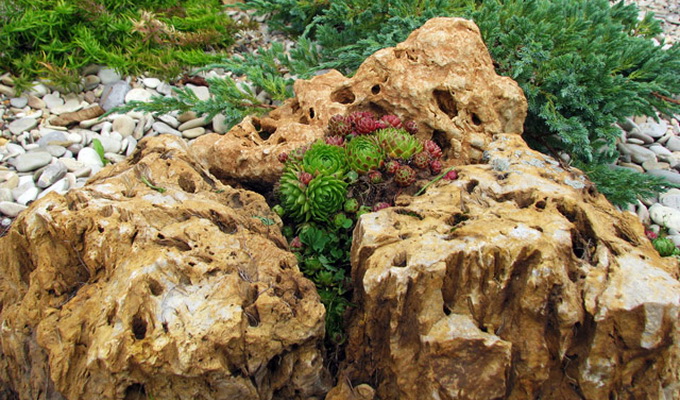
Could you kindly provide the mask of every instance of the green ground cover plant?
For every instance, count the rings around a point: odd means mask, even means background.
[[[35,78],[42,78],[64,90],[78,90],[81,77],[79,71],[89,64],[101,64],[115,69],[125,75],[135,75],[145,72],[163,78],[175,78],[186,66],[201,66],[226,57],[221,53],[233,43],[233,35],[240,27],[222,12],[221,2],[217,0],[6,0],[0,4],[0,68],[15,75],[19,89],[27,89]]]

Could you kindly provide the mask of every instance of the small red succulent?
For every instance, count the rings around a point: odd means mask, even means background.
[[[432,175],[437,175],[441,173],[443,166],[440,160],[432,160],[429,165],[430,169]]]
[[[402,165],[398,162],[393,160],[389,161],[385,164],[385,166],[386,172],[391,175],[394,175],[400,167]]]
[[[423,144],[425,151],[426,151],[430,154],[433,159],[438,159],[442,157],[442,151],[439,145],[433,141],[431,140],[426,140]]]
[[[395,174],[394,181],[400,186],[405,187],[409,186],[415,182],[416,178],[416,172],[410,167],[405,165],[401,165]]]
[[[408,132],[413,135],[415,135],[418,131],[418,127],[415,121],[409,120],[410,121],[405,121],[403,124],[403,128]]]
[[[426,169],[429,167],[430,157],[429,153],[424,151],[423,151],[414,155],[412,159],[411,158],[411,163],[417,168],[422,169]]]
[[[341,147],[344,146],[344,138],[341,136],[335,135],[333,136],[329,136],[325,137],[325,143],[330,145],[339,146]]]
[[[457,171],[453,170],[448,171],[444,177],[444,179],[452,181],[458,179],[458,175]]]
[[[311,181],[314,178],[312,174],[307,172],[301,172],[298,178],[301,183],[305,185],[308,185]]]
[[[376,170],[372,170],[368,172],[368,178],[371,183],[376,184],[383,182],[383,177],[381,172]]]
[[[373,205],[372,210],[374,212],[390,207],[390,204],[385,202],[380,202]]]
[[[282,152],[278,154],[278,158],[277,156],[279,162],[284,163],[288,160],[288,153],[284,152]]]
[[[398,116],[392,114],[388,114],[381,117],[381,121],[382,121],[391,126],[395,128],[401,128],[402,126],[402,122]]]

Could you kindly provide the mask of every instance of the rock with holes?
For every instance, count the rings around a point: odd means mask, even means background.
[[[0,393],[2,398],[35,399],[309,399],[328,391],[321,352],[324,330],[324,309],[312,283],[302,277],[279,229],[280,221],[259,194],[222,185],[196,162],[181,139],[163,136],[142,141],[130,160],[105,168],[83,188],[72,190],[63,196],[51,194],[37,201],[17,218],[8,234],[0,240],[0,298],[1,304]]]
[[[353,303],[358,306],[350,325],[346,364],[341,374],[345,382],[373,384],[380,399],[610,399],[615,398],[680,399],[680,273],[676,260],[659,256],[645,237],[642,225],[633,214],[619,212],[590,186],[579,171],[565,172],[555,160],[529,149],[518,135],[500,134],[488,146],[484,163],[457,167],[458,180],[436,182],[421,197],[399,196],[396,206],[362,216],[354,234],[352,254]]]
[[[309,80],[298,80],[294,86],[296,97],[263,118],[247,118],[225,135],[204,135],[192,146],[217,177],[259,184],[274,183],[281,174],[282,164],[277,161],[278,154],[308,143],[322,136],[329,119],[336,114],[347,114],[354,111],[372,111],[378,115],[395,114],[403,120],[417,121],[420,139],[433,139],[441,146],[450,163],[460,165],[480,161],[486,144],[495,133],[521,133],[527,107],[525,99],[519,86],[509,78],[498,76],[495,72],[492,60],[483,42],[478,28],[473,22],[456,18],[434,18],[411,34],[406,41],[394,47],[380,50],[367,59],[351,79],[334,70]]]

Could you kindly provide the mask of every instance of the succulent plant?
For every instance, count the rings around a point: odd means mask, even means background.
[[[458,175],[457,171],[453,170],[451,170],[446,173],[446,174],[443,178],[443,179],[452,181],[458,179]]]
[[[422,169],[426,169],[429,167],[430,157],[429,153],[425,151],[422,151],[416,154],[415,154],[411,160],[412,164],[417,168]]]
[[[343,206],[344,211],[348,213],[355,213],[358,211],[359,207],[359,203],[356,199],[352,198],[346,200]]]
[[[423,145],[424,145],[424,150],[428,152],[433,159],[438,159],[442,157],[442,151],[439,145],[437,145],[434,141],[430,140],[426,140]]]
[[[372,208],[373,213],[374,212],[390,207],[390,204],[385,202],[379,202],[375,204],[374,204]]]
[[[395,174],[401,165],[398,161],[394,160],[389,160],[385,165],[385,169],[388,174],[393,175]]]
[[[338,114],[330,118],[328,124],[328,132],[329,136],[339,136],[343,137],[352,132],[352,123],[342,115]]]
[[[429,166],[430,170],[433,175],[437,175],[441,173],[443,166],[440,160],[431,160]]]
[[[348,184],[341,179],[331,175],[318,175],[305,184],[302,179],[306,180],[311,174],[304,172],[297,173],[292,170],[284,173],[280,181],[279,192],[281,199],[281,204],[286,214],[294,220],[299,222],[312,220],[325,221],[344,205]]]
[[[325,143],[329,145],[339,146],[343,147],[345,141],[343,136],[335,135],[333,136],[329,136],[325,137]]]
[[[401,128],[402,126],[402,122],[398,116],[391,114],[387,114],[389,115],[385,115],[379,119],[388,125],[386,126],[390,126],[396,128]]]
[[[413,155],[422,151],[423,147],[417,138],[402,129],[392,128],[385,128],[376,132],[376,136],[380,145],[384,150],[387,156],[391,158],[410,159]]]
[[[287,162],[289,157],[287,152],[282,152],[278,154],[277,158],[279,162],[283,163]]]
[[[311,173],[305,172],[300,172],[298,176],[298,180],[304,185],[308,185],[314,177]]]
[[[370,134],[376,131],[376,130],[385,128],[386,124],[382,122],[378,121],[371,117],[363,117],[355,122],[355,131],[359,134]]]
[[[394,181],[400,186],[404,187],[409,186],[415,182],[416,178],[416,173],[410,166],[402,165],[395,174]]]
[[[413,135],[414,135],[418,132],[418,128],[417,124],[413,121],[410,120],[403,123],[403,128],[409,133]]]
[[[373,136],[357,136],[345,146],[348,163],[351,169],[361,174],[366,173],[371,170],[380,168],[384,162],[384,154],[382,149]]]
[[[370,182],[374,184],[382,183],[384,179],[383,180],[383,176],[381,172],[376,170],[373,170],[368,172],[368,177]]]
[[[348,166],[344,148],[324,143],[323,141],[316,141],[304,154],[302,164],[303,169],[307,172],[315,175],[319,174],[341,176],[348,170]]]
[[[670,256],[674,254],[676,250],[676,246],[673,241],[665,237],[657,237],[656,239],[652,240],[652,244],[657,251],[662,257],[666,257]]]
[[[342,208],[344,204],[347,192],[347,183],[340,179],[333,176],[320,175],[315,178],[309,183],[306,193],[309,206],[309,214],[312,219],[319,221],[327,221],[331,216]]]

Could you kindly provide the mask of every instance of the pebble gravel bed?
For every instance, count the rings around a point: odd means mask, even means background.
[[[106,162],[119,163],[132,153],[141,138],[161,134],[173,134],[190,142],[202,135],[213,132],[224,134],[228,129],[221,114],[209,121],[190,113],[170,113],[155,118],[148,114],[132,112],[121,115],[115,114],[102,118],[87,116],[99,107],[105,111],[133,100],[146,101],[150,96],[172,96],[172,85],[151,77],[123,77],[110,68],[94,66],[83,71],[83,90],[79,93],[64,94],[42,83],[36,83],[30,92],[16,96],[10,74],[0,74],[0,234],[10,226],[13,219],[32,202],[51,192],[64,193],[70,189],[80,187],[103,167],[104,163],[95,148],[95,142],[102,145]],[[655,118],[633,117],[621,124],[621,136],[617,145],[620,152],[619,166],[662,177],[680,185],[680,115]],[[654,232],[666,227],[672,240],[680,246],[680,190],[672,189],[658,198],[646,199],[628,207]],[[658,40],[667,44],[680,40],[680,4],[676,1],[640,0],[641,13],[652,12],[663,21],[664,33]],[[259,29],[241,32],[234,48],[235,53],[249,52],[275,41],[291,42],[284,37],[270,32],[263,22]],[[207,99],[210,95],[207,87],[186,83],[199,99]],[[253,16],[247,12],[234,10],[229,13],[236,20],[249,21]],[[226,77],[228,73],[215,69],[202,73],[204,77]],[[263,91],[257,95],[264,101],[271,101]]]

